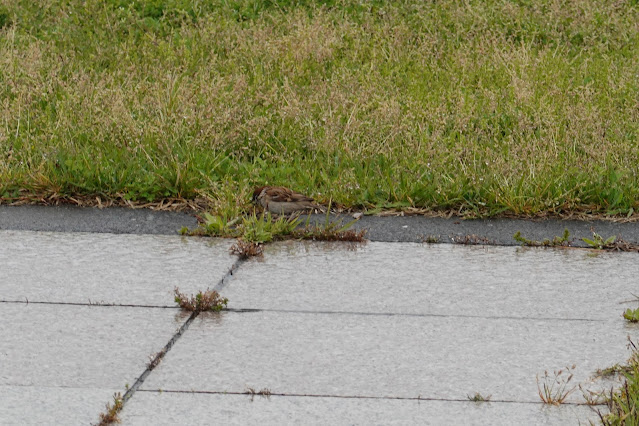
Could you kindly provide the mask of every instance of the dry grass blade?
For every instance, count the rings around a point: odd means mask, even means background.
[[[259,256],[263,256],[263,244],[256,242],[248,242],[241,240],[237,240],[237,242],[229,248],[230,253],[239,256],[240,259],[246,259],[252,257]]]
[[[545,404],[558,405],[562,404],[566,399],[576,388],[575,386],[567,390],[569,384],[574,376],[571,372],[577,366],[573,365],[572,367],[566,367],[565,371],[568,373],[568,376],[563,375],[564,370],[559,370],[554,372],[552,377],[545,370],[543,378],[543,384],[540,385],[540,379],[538,374],[537,379],[538,393],[540,398]]]
[[[247,387],[247,389],[245,393],[246,394],[251,396],[251,401],[253,401],[255,396],[261,396],[270,400],[271,392],[268,388],[264,388],[259,391],[257,391],[253,388],[251,387]]]
[[[175,297],[175,301],[182,309],[193,312],[214,311],[219,311],[226,307],[228,300],[227,298],[222,298],[216,290],[206,290],[203,294],[200,290],[195,296],[191,295],[190,297],[180,292],[177,286],[174,290]]]

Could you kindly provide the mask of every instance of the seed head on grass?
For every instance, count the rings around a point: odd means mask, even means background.
[[[227,306],[228,300],[227,298],[222,298],[216,290],[206,290],[203,294],[200,290],[195,296],[192,295],[189,297],[179,291],[177,287],[174,289],[175,297],[175,301],[182,309],[193,312],[214,311],[220,311]]]
[[[538,374],[537,379],[538,393],[541,399],[545,404],[558,405],[562,404],[566,399],[576,388],[575,386],[567,390],[567,388],[573,377],[573,373],[570,372],[576,368],[575,364],[571,367],[566,367],[566,370],[561,369],[553,373],[553,377],[549,376],[548,371],[544,371],[543,384],[540,385],[540,379]],[[564,371],[569,375],[563,375]]]
[[[105,426],[110,425],[116,423],[120,423],[120,420],[118,416],[123,407],[123,400],[121,395],[119,392],[113,395],[113,406],[110,402],[106,404],[106,412],[99,415],[100,419],[98,426]]]

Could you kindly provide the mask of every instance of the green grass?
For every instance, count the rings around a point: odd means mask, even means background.
[[[216,213],[235,217],[248,201],[253,184],[281,184],[319,199],[354,208],[452,210],[468,215],[584,213],[626,215],[639,208],[639,76],[639,6],[636,0],[605,2],[593,0],[544,1],[512,0],[465,1],[283,0],[0,0],[0,201],[55,199],[122,200],[144,203],[176,198],[201,199]]]
[[[608,411],[606,414],[599,412],[601,423],[606,426],[610,426],[617,425],[622,426],[639,425],[639,350],[634,342],[631,339],[629,345],[632,353],[627,366],[622,367],[622,372],[625,378],[622,386],[614,390],[611,390],[609,395],[606,395],[606,403]]]

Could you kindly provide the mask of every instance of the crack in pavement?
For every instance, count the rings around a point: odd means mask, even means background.
[[[153,358],[147,365],[147,367],[143,372],[136,380],[132,386],[128,388],[122,398],[122,410],[129,399],[131,399],[150,374],[157,366],[178,340],[188,329],[190,325],[201,312],[194,311],[167,343]],[[213,289],[222,288],[233,274],[233,272],[245,261],[241,259],[237,259],[221,280],[216,285]]]

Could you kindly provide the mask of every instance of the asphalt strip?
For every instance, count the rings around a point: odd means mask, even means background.
[[[521,245],[512,236],[517,232],[529,240],[541,241],[563,235],[565,228],[570,232],[571,246],[588,247],[581,238],[592,238],[593,231],[605,238],[615,235],[630,243],[639,243],[639,222],[585,221],[549,219],[543,220],[508,219],[477,219],[465,220],[453,217],[449,219],[418,216],[389,217],[363,216],[353,224],[352,229],[366,229],[368,240],[384,242],[430,242],[468,244]],[[0,230],[63,232],[91,232],[96,233],[176,235],[183,226],[193,229],[197,226],[196,214],[115,207],[102,209],[71,206],[42,206],[38,205],[8,206],[0,205]],[[324,215],[312,215],[310,222],[322,224],[326,219]],[[354,219],[346,215],[341,217],[332,215],[331,220],[338,220],[346,223]]]

